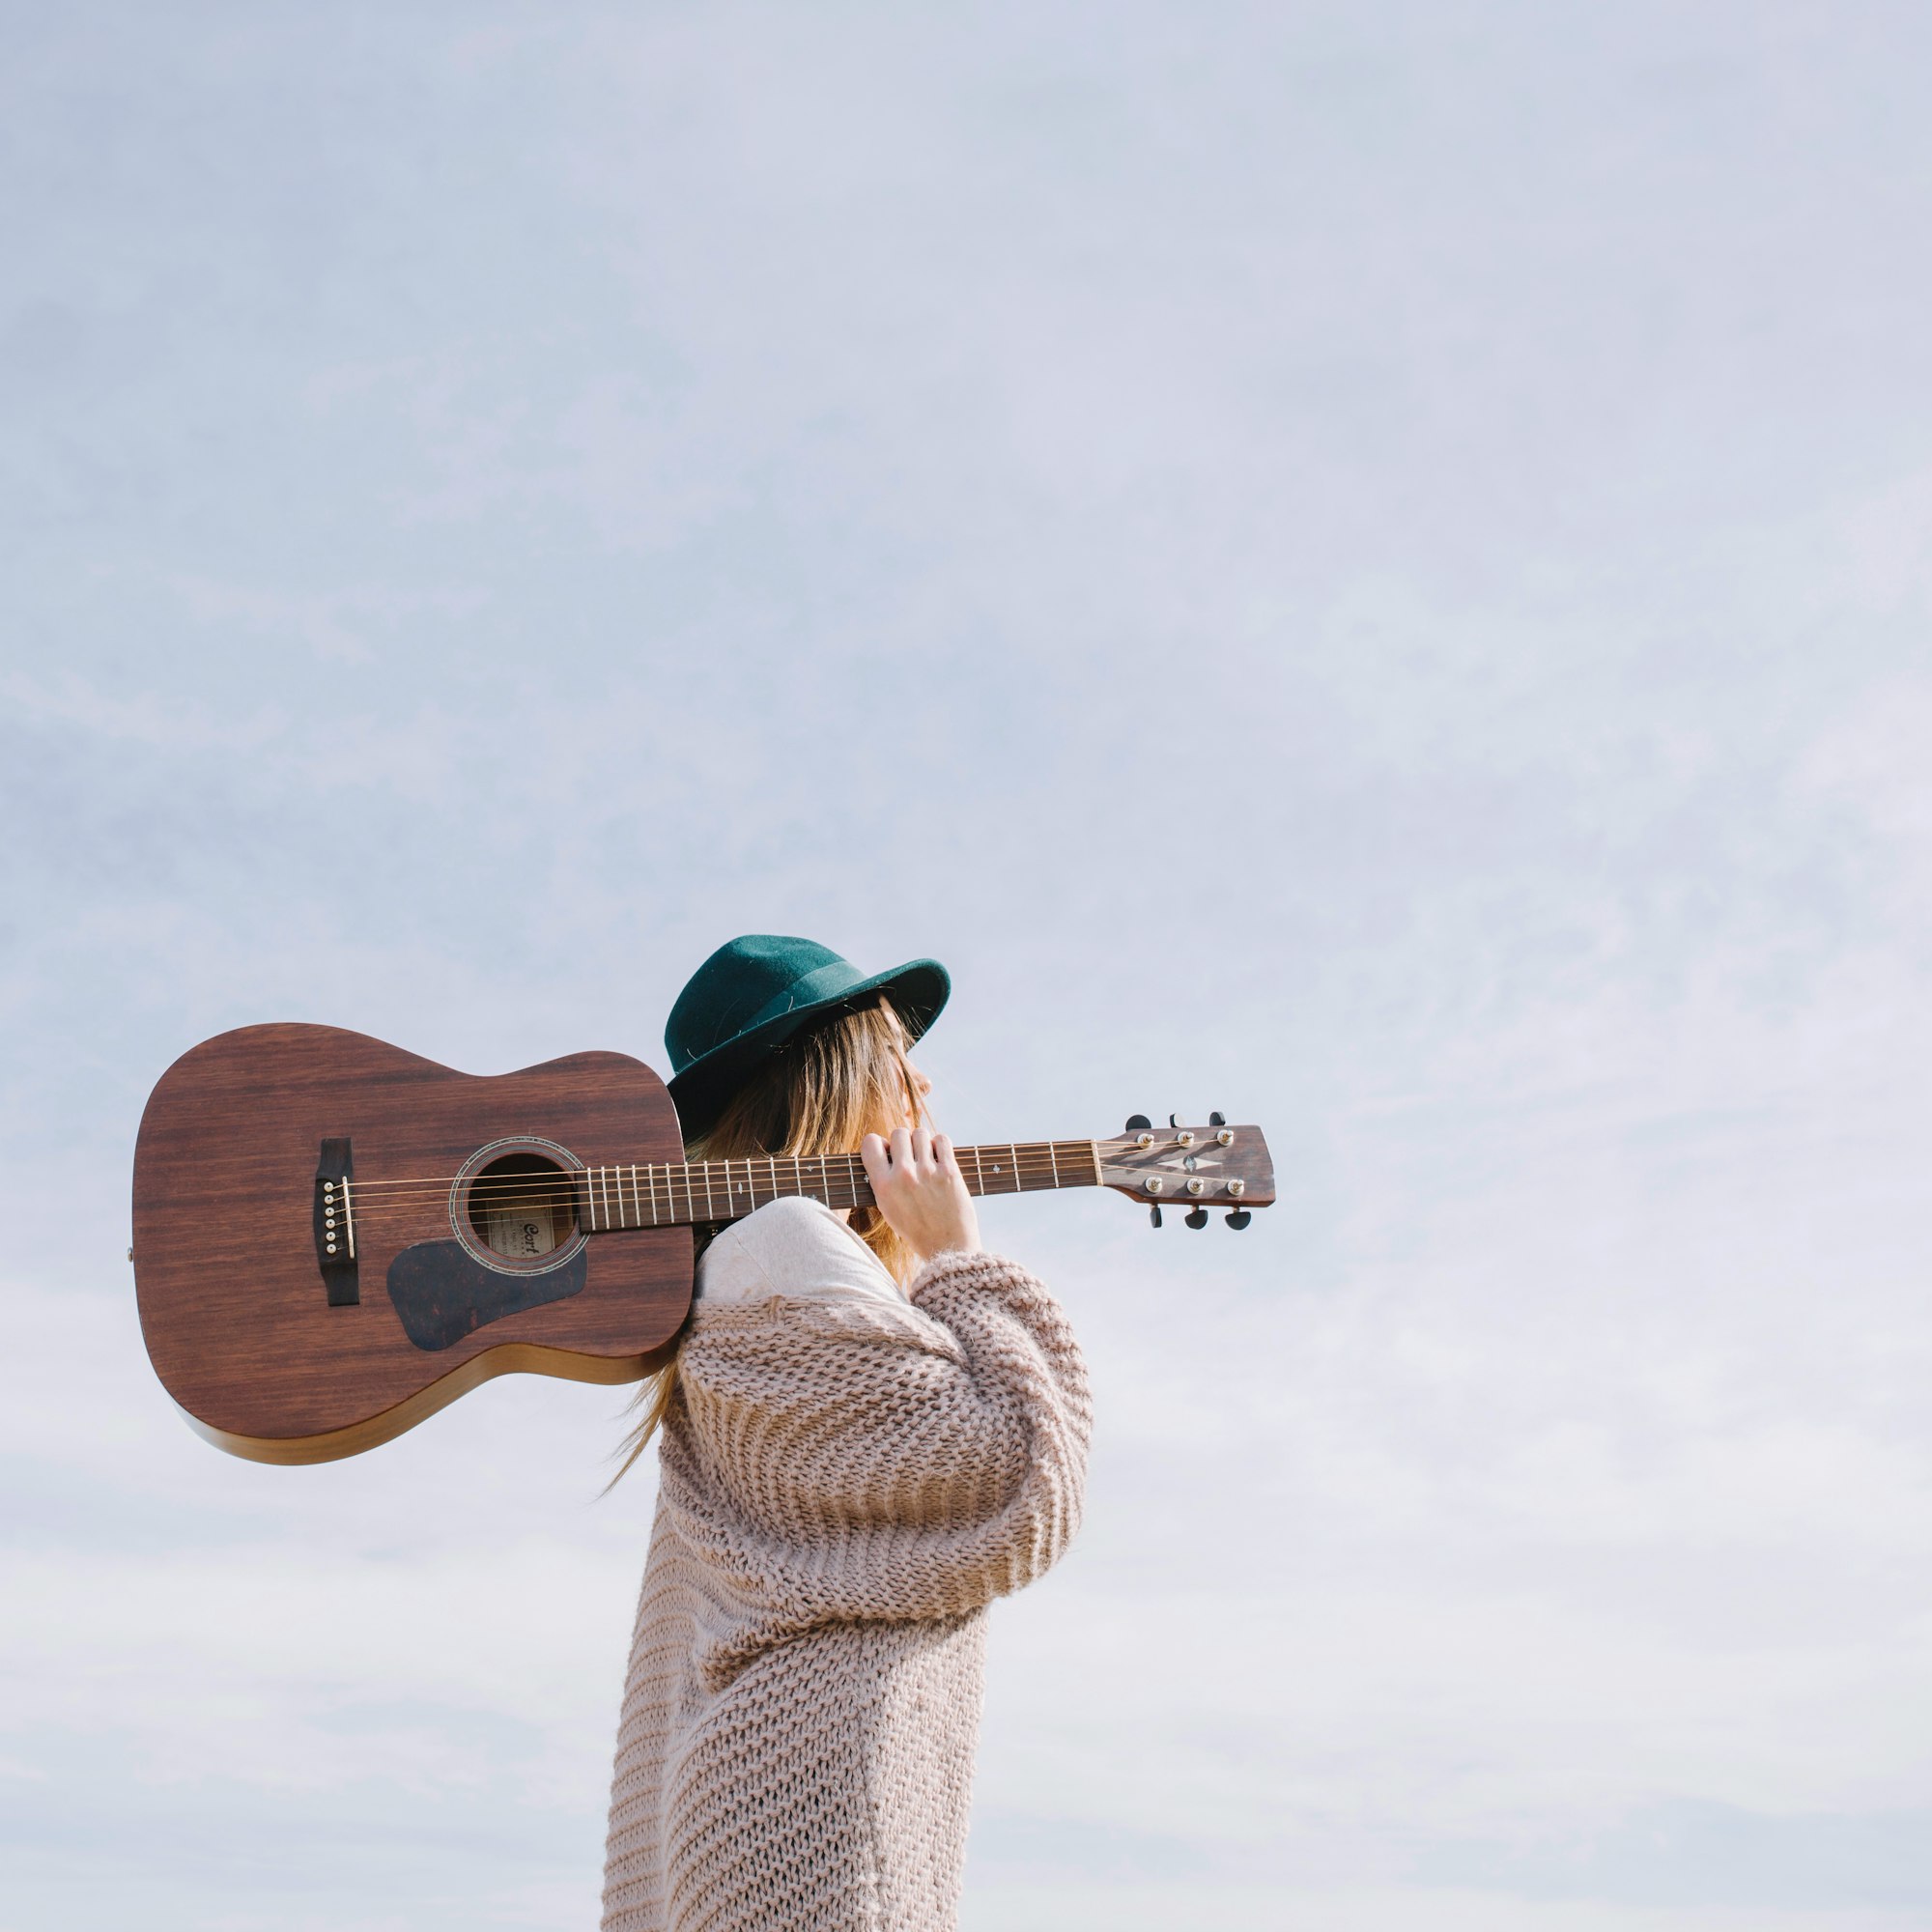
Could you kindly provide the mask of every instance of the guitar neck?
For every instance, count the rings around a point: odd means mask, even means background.
[[[714,1224],[739,1219],[779,1198],[813,1198],[838,1210],[872,1206],[875,1198],[858,1154],[815,1156],[755,1156],[746,1159],[666,1165],[621,1164],[585,1168],[576,1175],[579,1227],[591,1234],[685,1224]],[[970,1195],[980,1196],[1102,1185],[1099,1150],[1093,1140],[996,1144],[955,1149],[955,1157]]]

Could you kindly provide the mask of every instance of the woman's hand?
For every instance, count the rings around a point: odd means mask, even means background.
[[[860,1151],[878,1207],[888,1223],[923,1260],[946,1252],[978,1252],[980,1246],[975,1208],[958,1169],[950,1139],[923,1128],[894,1130],[889,1144],[875,1133],[865,1137]]]

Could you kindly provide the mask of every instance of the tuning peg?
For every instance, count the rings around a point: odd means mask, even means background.
[[[1151,1120],[1147,1116],[1140,1114],[1134,1114],[1128,1118],[1125,1123],[1125,1131],[1132,1131],[1150,1129],[1151,1124]]]
[[[1208,1215],[1206,1208],[1197,1207],[1184,1217],[1186,1225],[1191,1229],[1200,1230],[1208,1225]]]
[[[1179,1128],[1183,1124],[1178,1113],[1171,1113],[1169,1124],[1173,1127]]]
[[[1162,1209],[1158,1204],[1152,1204],[1151,1208],[1151,1226],[1158,1231],[1163,1225]]]
[[[1225,1218],[1227,1224],[1230,1228],[1239,1231],[1248,1227],[1252,1218],[1250,1210],[1244,1208],[1229,1211]]]
[[[1210,1112],[1208,1119],[1208,1122],[1211,1126],[1218,1127],[1226,1124],[1225,1117],[1219,1110]]]

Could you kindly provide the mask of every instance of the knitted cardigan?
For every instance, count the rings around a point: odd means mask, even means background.
[[[990,1601],[1039,1577],[1065,1549],[1079,1520],[1092,1413],[1084,1364],[1065,1317],[1042,1285],[1016,1264],[983,1254],[939,1256],[916,1279],[904,1311],[782,1297],[697,1312],[680,1354],[678,1386],[661,1435],[659,1496],[632,1648],[614,1771],[605,1881],[604,1932],[941,1932],[955,1925],[981,1700],[984,1612]]]

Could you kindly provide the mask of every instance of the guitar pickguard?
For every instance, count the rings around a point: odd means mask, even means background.
[[[410,1341],[421,1350],[445,1350],[479,1327],[511,1315],[574,1296],[586,1285],[588,1253],[584,1249],[555,1269],[534,1274],[502,1272],[483,1266],[455,1239],[418,1243],[401,1250],[387,1271],[388,1292]]]

